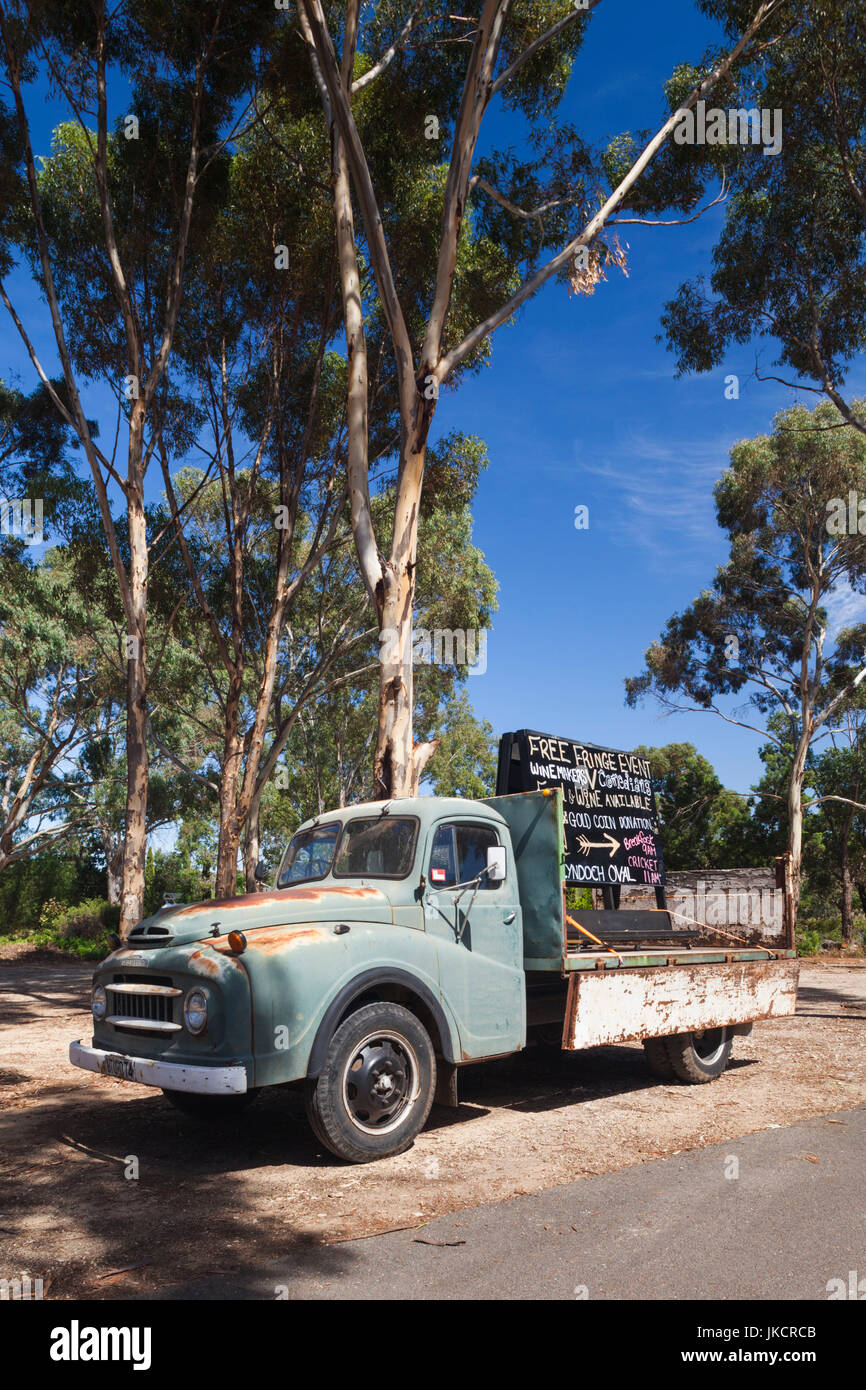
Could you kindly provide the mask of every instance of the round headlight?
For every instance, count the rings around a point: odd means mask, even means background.
[[[184,1016],[186,1027],[191,1034],[198,1034],[205,1030],[207,1022],[207,997],[203,990],[195,988],[187,994],[184,1005]]]
[[[107,999],[106,992],[103,986],[99,985],[93,988],[92,995],[92,1015],[96,1021],[100,1021],[105,1017],[107,1009]]]

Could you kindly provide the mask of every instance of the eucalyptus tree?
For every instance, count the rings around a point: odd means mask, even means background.
[[[259,812],[261,849],[267,862],[275,865],[290,837],[304,820],[332,809],[375,799],[371,755],[374,740],[377,693],[375,661],[366,685],[342,686],[325,693],[315,704],[300,712],[277,766],[277,774],[264,789]],[[420,736],[439,739],[436,751],[426,765],[422,788],[434,795],[479,798],[495,793],[497,746],[490,722],[477,718],[466,690],[457,683],[446,694],[427,699],[426,670],[416,682],[416,721]]]
[[[862,912],[866,912],[866,724],[866,685],[862,684],[841,714],[826,725],[810,747],[805,766],[803,802],[803,875],[811,908],[829,900],[839,908],[842,942],[849,946],[855,942],[855,892]],[[755,788],[753,828],[756,841],[766,843],[768,855],[783,852],[787,838],[787,789],[795,754],[787,719],[777,714],[769,720],[773,731],[781,740],[766,744],[759,752],[765,771]]]
[[[0,9],[0,32],[10,104],[0,110],[0,226],[4,277],[22,252],[42,291],[65,392],[58,391],[37,347],[43,326],[37,316],[19,314],[6,278],[0,295],[36,371],[61,418],[76,433],[87,461],[126,624],[126,765],[125,837],[121,929],[126,932],[141,914],[145,862],[148,749],[147,603],[149,555],[144,480],[159,434],[153,411],[165,387],[181,308],[187,255],[198,237],[206,235],[210,210],[224,175],[227,142],[245,118],[274,19],[262,4],[213,0],[144,0],[107,7],[104,0],[66,0],[59,4],[12,0]],[[117,400],[113,446],[100,448],[85,411],[82,393],[94,380],[107,384]],[[44,101],[45,87],[65,104],[69,117],[57,134],[51,158],[41,162],[32,135],[34,114]],[[124,538],[112,514],[115,499],[122,500]]]
[[[191,666],[186,680],[174,672],[150,724],[156,747],[218,799],[221,849],[230,844],[217,882],[218,897],[234,893],[240,836],[247,887],[253,889],[264,815],[288,798],[321,809],[373,794],[366,761],[374,729],[378,640],[360,581],[344,513],[334,541],[293,594],[278,641],[261,753],[254,758],[253,736],[262,706],[263,676],[269,648],[268,627],[263,618],[278,591],[279,533],[273,526],[276,481],[260,477],[250,500],[250,469],[238,471],[234,486],[248,502],[240,615],[235,619],[235,581],[226,558],[225,513],[222,482],[188,469],[174,476],[175,498],[188,557],[195,557],[198,603],[177,547],[170,546],[155,564],[168,603],[187,585],[189,598],[172,629]],[[435,653],[420,648],[419,722],[425,729],[449,722],[444,708],[448,695],[467,675],[465,633],[470,633],[470,659],[477,651],[476,633],[486,632],[495,602],[495,582],[481,552],[472,544],[469,506],[485,456],[479,441],[453,435],[431,450],[431,484],[422,506],[421,533],[432,541],[419,569],[419,616],[424,632],[460,633],[459,651],[446,653],[449,664],[434,664]],[[235,669],[222,661],[214,626],[225,642],[234,641],[243,673],[233,716],[243,765],[241,774],[226,755],[227,710],[234,693]],[[318,546],[315,520],[300,510],[294,524],[296,564],[301,568]],[[373,504],[386,527],[390,493],[387,478]],[[239,837],[227,842],[225,801],[233,807]],[[182,744],[193,726],[198,731],[185,752]],[[190,689],[199,691],[199,707],[193,710]],[[252,788],[248,803],[242,797],[244,781]],[[211,621],[199,621],[205,604]]]
[[[56,553],[37,563],[23,556],[23,543],[4,541],[0,555],[0,870],[86,831],[91,826],[92,786],[84,761],[85,750],[94,737],[110,734],[118,719],[118,710],[104,703],[106,684],[104,668],[92,638],[94,618],[74,587],[69,563]]]
[[[264,749],[258,763],[243,827],[244,876],[248,890],[253,890],[261,843],[271,852],[275,830],[293,829],[304,815],[372,796],[369,755],[375,726],[378,639],[365,592],[359,581],[350,537],[345,527],[295,596],[278,647],[275,678]],[[469,507],[486,454],[478,440],[452,435],[431,450],[431,484],[422,506],[421,533],[436,539],[419,571],[419,617],[427,629],[464,633],[487,629],[495,602],[495,580],[480,551],[472,543]],[[265,507],[245,571],[249,597],[246,637],[250,681],[240,712],[245,753],[256,716],[266,632],[255,616],[273,590],[274,532]],[[452,660],[437,666],[423,649],[417,694],[419,725],[432,734],[447,726],[449,752],[455,757],[455,786],[459,778],[458,767],[468,766],[470,714],[462,710],[462,722],[450,706],[451,695],[467,677],[467,662]],[[200,728],[211,711],[211,738],[205,740],[198,775],[208,778],[213,792],[222,788],[221,743],[224,725],[221,712],[228,684],[214,649],[193,620],[183,639],[196,645],[207,689]],[[222,551],[218,520],[212,520],[211,541],[198,529],[191,540],[214,612],[224,613],[229,585],[215,561]],[[383,478],[373,506],[385,527],[390,499],[389,479]],[[296,534],[301,558],[310,544],[312,521],[299,514]],[[191,511],[200,527],[202,493]],[[159,744],[166,746],[159,719]]]
[[[730,190],[722,232],[712,253],[712,273],[686,281],[665,308],[662,329],[682,371],[709,371],[723,361],[734,345],[747,345],[754,336],[777,344],[779,374],[756,372],[760,379],[772,379],[829,397],[849,425],[866,433],[866,416],[852,405],[845,388],[846,377],[866,346],[866,6],[862,0],[821,0],[820,4],[786,6],[779,18],[773,44],[740,66],[727,91],[733,107],[783,112],[782,147],[768,158],[760,146],[745,145],[733,151],[707,145],[692,152],[709,163],[723,160]],[[739,0],[706,0],[699,7],[735,32],[744,9]]]
[[[490,335],[555,276],[588,294],[610,264],[623,264],[622,247],[601,235],[606,227],[666,209],[693,212],[702,185],[683,159],[661,161],[657,175],[644,176],[682,115],[713,88],[758,41],[761,27],[783,7],[778,0],[759,2],[729,54],[707,64],[692,90],[641,148],[623,137],[595,158],[579,133],[556,116],[596,0],[574,5],[568,0],[483,0],[458,15],[435,1],[410,6],[387,0],[363,9],[359,0],[323,7],[321,0],[297,0],[297,18],[319,89],[323,115],[331,139],[334,204],[347,357],[348,469],[352,523],[361,572],[382,634],[374,773],[379,796],[401,796],[415,792],[434,743],[413,741],[412,613],[418,557],[418,508],[424,480],[427,443],[441,389],[486,361]],[[367,329],[384,325],[394,369],[397,473],[389,542],[377,530],[370,501],[368,421],[371,361]],[[483,118],[498,99],[526,122],[518,147],[477,156]],[[433,209],[438,227],[431,237],[426,219],[417,214]],[[377,297],[371,297],[365,280],[372,266]]]
[[[453,434],[429,449],[429,485],[420,503],[418,566],[413,641],[415,728],[437,750],[425,766],[424,784],[436,794],[472,797],[493,794],[496,759],[491,726],[474,715],[469,698],[475,681],[486,673],[492,616],[496,607],[496,581],[483,555],[472,541],[471,503],[487,454],[479,440]],[[308,664],[326,634],[318,614],[343,615],[350,600],[358,616],[358,637],[328,668],[327,679],[309,689],[304,699],[275,710],[275,733],[248,828],[247,879],[249,887],[249,842],[259,837],[272,853],[275,833],[291,833],[303,819],[331,808],[377,798],[371,754],[375,744],[379,662],[379,632],[369,624],[367,598],[344,546],[325,563],[309,593],[318,618],[297,631],[299,657],[309,643]],[[373,498],[373,516],[386,537],[394,495],[387,487]]]
[[[850,948],[855,942],[854,895],[858,890],[861,905],[866,912],[866,725],[863,708],[850,712],[831,736],[829,743],[815,759],[809,774],[809,785],[819,812],[827,852],[821,865],[838,884],[842,942]]]
[[[634,751],[650,761],[661,825],[665,865],[668,870],[743,867],[749,862],[744,856],[744,849],[750,838],[751,820],[748,796],[741,796],[725,788],[708,760],[691,743],[673,743],[658,747],[639,747]]]
[[[208,232],[190,254],[184,316],[178,328],[173,398],[166,402],[166,425],[186,415],[186,429],[206,465],[179,471],[167,426],[157,442],[168,512],[160,554],[176,549],[172,572],[196,619],[187,618],[188,636],[203,655],[222,723],[216,777],[220,826],[216,876],[217,896],[235,892],[239,845],[256,792],[278,680],[281,646],[301,590],[345,529],[344,365],[329,345],[340,323],[329,188],[317,176],[327,164],[321,133],[304,121],[304,99],[280,102],[258,95],[255,127],[237,141],[227,168],[225,196]]]
[[[0,499],[13,510],[20,535],[32,542],[68,541],[92,534],[100,519],[91,493],[75,465],[76,435],[58,414],[48,390],[40,382],[30,394],[0,378]],[[62,397],[65,391],[62,380],[57,379],[51,382],[51,390]],[[31,533],[28,538],[22,535],[26,524]],[[96,423],[91,421],[91,432],[97,433]]]
[[[375,634],[348,554],[346,361],[331,345],[340,322],[341,305],[326,138],[318,113],[318,97],[303,48],[297,42],[284,53],[280,69],[293,75],[290,93],[260,95],[257,124],[237,144],[228,167],[226,194],[206,239],[199,241],[190,258],[184,316],[177,334],[173,410],[182,396],[197,449],[208,456],[199,474],[186,471],[177,487],[163,431],[159,451],[170,518],[164,544],[178,587],[199,617],[187,637],[200,651],[222,724],[221,745],[209,778],[219,791],[220,821],[216,892],[223,897],[234,891],[239,846],[243,837],[246,881],[253,887],[261,796],[296,721],[307,706],[357,677],[366,660],[356,654]],[[372,487],[389,487],[383,463],[394,443],[395,391],[382,332],[372,331],[371,341],[377,353],[368,414]],[[437,451],[428,494],[432,500],[448,489],[450,506],[475,486],[480,460],[477,444],[455,440]],[[428,207],[413,215],[415,234],[434,230],[434,214]]]
[[[246,467],[231,468],[231,479],[209,478],[189,467],[172,477],[171,507],[180,522],[180,545],[161,554],[154,570],[161,573],[172,611],[178,594],[184,598],[181,612],[173,616],[171,650],[180,647],[169,688],[154,697],[150,732],[160,753],[200,782],[215,803],[219,826],[215,892],[220,898],[236,892],[238,852],[252,812],[254,821],[262,789],[275,764],[284,727],[323,684],[335,661],[348,652],[369,623],[353,567],[348,590],[340,588],[338,606],[324,601],[321,584],[309,577],[324,563],[322,528],[301,511],[292,518],[293,542],[289,551],[274,520],[280,494],[277,482]],[[165,511],[166,542],[171,547],[172,517]],[[247,835],[249,876],[255,869]],[[330,557],[335,547],[330,543],[324,549]],[[308,581],[314,592],[305,598]]]
[[[765,735],[790,759],[786,769],[787,845],[792,857],[795,905],[799,897],[803,838],[804,784],[809,751],[819,738],[825,738],[857,700],[866,675],[866,528],[849,524],[850,491],[866,492],[866,440],[855,430],[831,428],[842,420],[834,407],[824,402],[812,412],[798,406],[778,414],[772,435],[738,443],[731,452],[731,464],[715,488],[717,520],[730,540],[729,556],[708,587],[682,612],[674,615],[646,653],[645,671],[625,683],[629,705],[651,692],[668,708],[710,711],[729,722]],[[844,627],[832,621],[833,605],[841,602],[855,619]],[[741,696],[740,704],[724,709],[719,697]],[[839,522],[844,502],[845,526]]]

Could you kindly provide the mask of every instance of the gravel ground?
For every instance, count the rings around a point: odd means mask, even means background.
[[[548,1188],[759,1131],[854,1107],[866,1100],[866,963],[835,960],[803,963],[797,1017],[759,1023],[750,1037],[735,1039],[733,1063],[719,1081],[700,1088],[658,1084],[649,1073],[640,1047],[623,1045],[570,1055],[533,1051],[463,1072],[459,1112],[435,1107],[427,1128],[408,1153],[365,1167],[344,1166],[323,1151],[307,1129],[297,1094],[283,1090],[266,1092],[239,1123],[206,1131],[176,1114],[158,1092],[75,1070],[66,1061],[69,1039],[89,1036],[89,966],[0,947],[0,1277],[42,1276],[47,1298],[122,1298],[269,1260],[297,1257],[337,1267],[341,1243],[381,1231],[420,1226],[434,1216]]]

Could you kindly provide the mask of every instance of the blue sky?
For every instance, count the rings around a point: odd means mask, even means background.
[[[789,390],[753,379],[757,351],[764,373],[775,356],[772,343],[735,349],[714,374],[675,381],[673,358],[655,340],[662,306],[686,277],[706,271],[724,214],[716,208],[698,222],[678,228],[624,228],[619,237],[629,243],[627,278],[615,271],[591,298],[575,297],[553,282],[493,339],[492,367],[440,398],[435,431],[463,430],[485,439],[491,460],[477,496],[475,536],[500,582],[499,607],[488,641],[486,673],[468,680],[469,697],[498,733],[526,726],[616,747],[690,740],[712,761],[725,784],[743,792],[759,776],[758,737],[707,714],[662,716],[653,701],[634,711],[624,707],[623,678],[640,672],[643,652],[670,616],[710,583],[727,550],[714,518],[712,491],[735,440],[770,430],[774,413],[795,399]],[[590,139],[658,125],[663,115],[661,84],[678,62],[697,59],[721,34],[686,0],[650,6],[633,0],[607,0],[596,10],[562,110]],[[14,301],[46,364],[56,365],[45,307],[28,275],[11,277]],[[32,389],[33,372],[6,320],[0,371]],[[47,100],[33,129],[36,152],[47,153],[52,126],[66,114],[61,106]],[[494,115],[483,138],[502,144],[510,123]],[[732,372],[740,378],[739,400],[725,400],[723,379]],[[100,414],[111,400],[105,391],[87,394],[87,409]],[[576,531],[573,512],[580,503],[589,507],[590,529]],[[847,383],[852,393],[866,389],[862,371]],[[113,411],[103,416],[102,437],[113,435]]]
[[[726,786],[745,791],[760,774],[759,737],[707,713],[664,716],[652,699],[634,711],[624,707],[623,677],[640,673],[644,651],[671,615],[707,587],[726,556],[725,537],[715,523],[712,493],[735,441],[771,430],[773,415],[796,399],[792,391],[753,379],[757,353],[761,374],[769,372],[776,351],[770,342],[733,350],[713,374],[674,380],[674,358],[655,341],[662,307],[685,278],[707,271],[724,214],[719,207],[691,226],[621,229],[629,243],[628,279],[614,271],[591,298],[576,297],[552,282],[522,311],[516,324],[494,334],[492,367],[440,401],[437,426],[475,432],[486,440],[491,458],[475,504],[475,538],[498,577],[500,607],[488,638],[487,671],[467,682],[475,708],[497,731],[529,727],[617,747],[691,740],[711,760]],[[661,84],[679,61],[696,60],[721,34],[687,2],[650,6],[630,1],[596,8],[562,111],[591,136],[601,138],[625,129],[657,128],[663,117]],[[574,529],[574,507],[589,506],[589,530]],[[725,400],[725,376],[739,375],[739,400]],[[853,393],[866,385],[862,371],[848,381]],[[810,409],[818,398],[803,393]]]

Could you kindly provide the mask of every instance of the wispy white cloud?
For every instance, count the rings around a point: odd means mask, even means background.
[[[828,630],[830,638],[834,640],[842,629],[866,621],[866,596],[857,592],[847,584],[837,587],[830,596],[826,604],[828,619]]]
[[[729,434],[695,439],[661,439],[630,429],[601,460],[583,458],[579,444],[575,444],[573,462],[542,466],[545,472],[572,479],[577,487],[583,479],[595,479],[595,515],[600,517],[603,494],[608,494],[603,513],[608,520],[619,513],[623,524],[613,527],[610,539],[618,544],[642,548],[654,566],[693,568],[695,556],[722,538],[715,517],[713,487],[725,468],[733,440]]]

